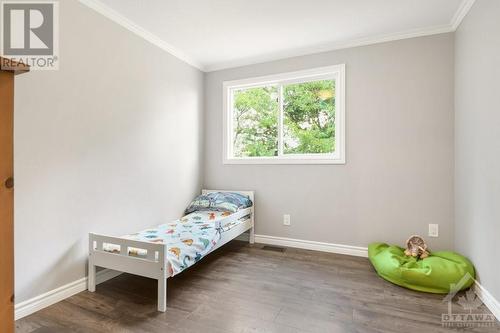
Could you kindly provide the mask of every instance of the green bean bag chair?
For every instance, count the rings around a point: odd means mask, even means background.
[[[448,251],[434,252],[427,258],[418,260],[404,254],[404,249],[397,246],[392,246],[382,243],[374,243],[369,245],[368,251],[369,259],[373,265],[379,276],[397,285],[418,291],[433,293],[444,294],[450,292],[451,284],[457,284],[468,272],[474,279],[475,273],[473,264],[466,258],[456,253]],[[470,287],[474,281],[470,279],[462,286],[462,290]]]

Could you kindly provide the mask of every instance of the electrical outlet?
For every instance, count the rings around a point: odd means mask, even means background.
[[[439,235],[439,225],[437,224],[429,224],[429,231],[428,233],[429,237],[438,237]]]
[[[283,225],[288,226],[290,226],[291,225],[290,216],[291,215],[285,214],[283,217]]]

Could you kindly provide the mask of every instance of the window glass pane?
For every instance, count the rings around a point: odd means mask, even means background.
[[[286,85],[283,90],[284,106],[284,117],[283,144],[284,154],[299,154],[332,153],[335,151],[335,80],[322,80],[318,81]]]
[[[266,87],[251,88],[243,90],[238,90],[233,93],[233,112],[232,116],[233,122],[233,157],[239,157],[277,156],[278,152],[278,117],[279,113],[278,96],[278,88],[275,86],[264,86]]]

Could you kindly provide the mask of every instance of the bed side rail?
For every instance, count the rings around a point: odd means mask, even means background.
[[[167,247],[165,244],[157,244],[148,242],[132,240],[118,237],[107,236],[98,234],[89,233],[89,266],[97,266],[148,277],[156,279],[160,277],[165,276]],[[140,257],[129,254],[131,248],[143,250],[147,251],[145,256]],[[107,243],[118,249],[112,253],[104,250]]]
[[[251,208],[252,207],[250,207],[238,211],[232,214],[217,221],[216,222],[216,228],[218,229],[223,228],[223,225],[236,221],[241,218],[248,215],[248,219],[252,218],[253,212]]]

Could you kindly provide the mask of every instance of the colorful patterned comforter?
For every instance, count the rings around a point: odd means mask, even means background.
[[[160,225],[154,228],[144,230],[140,232],[121,237],[127,239],[157,243],[167,244],[168,251],[167,257],[169,276],[173,276],[181,272],[185,269],[191,266],[209,253],[221,238],[221,232],[228,230],[238,224],[244,218],[229,224],[222,224],[220,230],[217,229],[216,222],[232,214],[225,212],[215,212],[201,211],[192,213],[172,222]],[[141,249],[129,248],[129,255],[140,257],[146,257],[146,250]],[[119,246],[111,244],[106,244],[103,249],[108,252],[115,252],[119,253]]]

